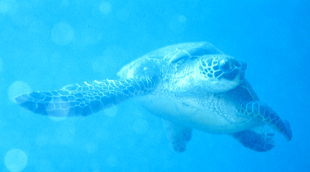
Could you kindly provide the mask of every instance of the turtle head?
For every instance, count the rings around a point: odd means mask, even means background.
[[[232,57],[226,55],[220,54],[212,55],[202,56],[199,60],[198,66],[195,72],[198,77],[196,82],[197,86],[206,91],[216,93],[228,91],[235,88],[242,83],[244,78],[246,67],[246,63],[239,61]]]

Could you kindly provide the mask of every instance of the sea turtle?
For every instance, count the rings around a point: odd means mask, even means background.
[[[83,85],[76,84],[66,86],[59,90],[54,91],[25,93],[14,98],[16,103],[32,112],[44,115],[59,116],[86,116],[120,103],[130,98],[134,98],[142,104],[148,111],[164,120],[168,138],[175,152],[185,152],[186,144],[191,138],[192,128],[216,134],[226,134],[230,135],[246,147],[256,151],[263,152],[267,151],[274,147],[274,135],[263,125],[268,125],[285,136],[287,140],[291,140],[292,134],[289,122],[280,119],[277,113],[259,99],[248,82],[244,77],[247,64],[230,56],[226,55],[208,42],[193,42],[174,45],[165,47],[145,55],[126,65],[118,72],[119,80],[113,80],[95,81],[89,85],[86,81]]]

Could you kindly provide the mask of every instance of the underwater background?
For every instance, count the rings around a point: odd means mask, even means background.
[[[309,91],[310,81],[310,2],[306,0],[285,1],[275,0],[233,0],[193,0],[172,1],[168,0],[55,0],[51,1],[33,0],[0,0],[0,171],[7,172],[13,171],[40,172],[72,171],[91,172],[124,171],[132,172],[149,171],[254,171],[310,171],[310,119],[310,96]],[[171,44],[196,41],[208,41],[227,54],[247,62],[246,77],[262,101],[267,103],[284,119],[290,122],[293,134],[293,139],[289,142],[280,134],[275,132],[276,145],[271,151],[264,153],[255,152],[243,146],[229,135],[215,135],[195,130],[185,153],[175,153],[169,145],[162,120],[152,115],[133,100],[129,101],[106,110],[86,117],[64,118],[53,118],[32,113],[14,104],[13,96],[30,91],[46,91],[59,89],[66,85],[88,81],[110,79],[117,79],[116,73],[122,66],[146,53]]]

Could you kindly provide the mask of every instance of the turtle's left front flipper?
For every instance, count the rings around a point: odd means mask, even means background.
[[[273,111],[270,107],[263,103],[258,101],[253,101],[251,102],[245,102],[240,105],[239,110],[240,113],[253,117],[259,121],[261,121],[279,132],[285,136],[287,140],[291,140],[292,136],[292,133],[290,125],[288,121],[280,119],[280,118],[275,111]]]
[[[59,90],[44,92],[35,92],[27,93],[20,95],[15,98],[16,103],[26,109],[38,114],[53,116],[80,116],[78,115],[86,116],[120,103],[130,98],[137,96],[146,94],[152,91],[156,87],[158,80],[156,76],[148,78],[133,79],[115,80],[108,80],[100,82],[96,81],[91,85],[85,83],[85,85],[81,86],[77,84],[73,85],[69,85]]]

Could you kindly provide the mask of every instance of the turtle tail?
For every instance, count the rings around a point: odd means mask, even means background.
[[[39,114],[53,116],[84,116],[92,114],[120,103],[130,98],[141,95],[144,95],[152,91],[156,87],[158,80],[156,76],[148,78],[133,79],[115,80],[107,80],[100,82],[96,81],[91,85],[85,82],[85,83],[82,87],[78,84],[70,85],[66,86],[59,90],[43,92],[32,92],[19,95],[15,97],[15,102],[24,108],[32,112]]]

